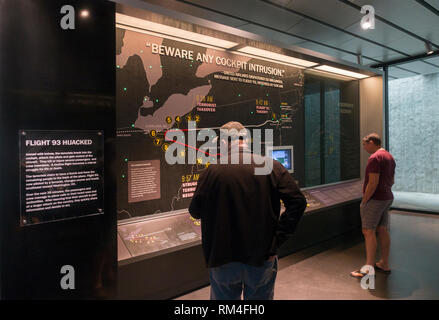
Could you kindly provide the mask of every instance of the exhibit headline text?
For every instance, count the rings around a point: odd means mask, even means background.
[[[257,72],[266,74],[271,75],[283,77],[286,70],[283,69],[251,63],[237,59],[233,58],[223,57],[205,53],[195,52],[191,50],[181,49],[171,46],[161,45],[154,43],[149,43],[146,45],[151,47],[151,52],[154,54],[164,55],[178,58],[183,59],[205,63],[214,63],[217,65],[226,66],[232,68],[236,68],[244,70]]]

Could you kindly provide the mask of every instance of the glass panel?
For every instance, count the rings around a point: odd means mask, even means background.
[[[320,143],[320,86],[320,80],[311,79],[305,83],[305,96],[304,100],[305,112],[305,167],[306,171],[305,178],[305,184],[307,187],[321,184],[320,151],[321,148]]]
[[[308,75],[305,79],[304,101],[305,115],[305,183],[306,187],[353,179],[360,177],[359,96],[359,81],[343,81]]]
[[[334,81],[327,81],[325,84],[325,96],[324,100],[325,112],[325,122],[324,126],[325,130],[325,135],[324,139],[325,143],[325,151],[324,155],[325,169],[325,176],[324,183],[331,183],[340,181],[340,92],[339,83]]]

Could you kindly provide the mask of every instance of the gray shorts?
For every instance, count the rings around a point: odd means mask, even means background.
[[[360,212],[362,223],[362,229],[375,229],[379,226],[388,227],[389,223],[389,209],[394,200],[375,200],[371,199],[364,205],[360,205]]]

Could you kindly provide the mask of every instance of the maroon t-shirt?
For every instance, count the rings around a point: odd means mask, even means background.
[[[364,182],[363,187],[363,193],[365,192],[369,179],[369,173],[379,173],[379,182],[375,192],[370,199],[379,200],[389,200],[393,199],[393,194],[391,190],[393,180],[396,166],[394,159],[390,153],[383,149],[380,149],[371,155],[369,158],[366,169]]]

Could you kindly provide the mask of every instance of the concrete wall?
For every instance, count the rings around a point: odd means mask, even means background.
[[[393,190],[401,191],[439,194],[439,73],[427,75],[423,75],[389,81],[389,139],[390,151],[394,156],[397,166]]]
[[[371,77],[360,81],[360,139],[368,134],[373,132],[377,133],[383,138],[383,81],[382,77]],[[360,157],[361,155],[361,178],[364,178],[364,173],[369,155],[362,147],[360,140],[358,143],[361,150]]]

